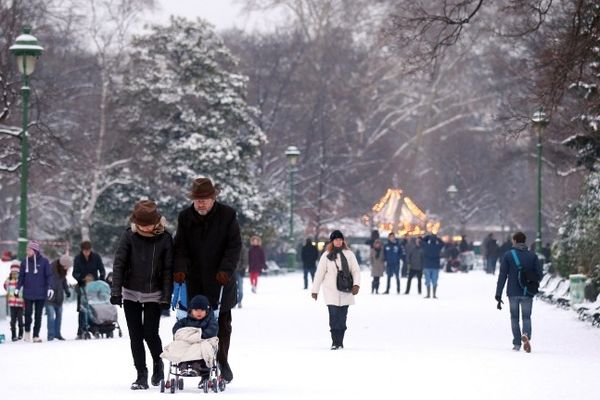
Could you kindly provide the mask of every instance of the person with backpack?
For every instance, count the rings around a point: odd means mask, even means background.
[[[501,309],[503,303],[501,297],[504,286],[507,282],[507,294],[509,302],[513,340],[513,351],[520,351],[522,341],[524,349],[527,353],[531,352],[531,343],[532,333],[531,318],[533,297],[537,292],[543,273],[542,266],[535,252],[529,251],[526,245],[526,235],[522,232],[516,232],[512,237],[513,247],[502,256],[500,270],[497,283],[495,298],[497,302],[497,308]],[[523,323],[522,330],[519,323],[519,313],[521,313]]]

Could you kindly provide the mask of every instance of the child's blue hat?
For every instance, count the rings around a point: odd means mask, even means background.
[[[207,297],[203,295],[197,295],[193,297],[188,306],[188,309],[191,310],[195,309],[208,310],[210,307],[209,302]]]

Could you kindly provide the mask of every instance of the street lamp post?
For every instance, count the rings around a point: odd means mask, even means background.
[[[455,199],[458,192],[458,190],[454,184],[451,184],[446,190],[448,197],[449,197],[453,207],[452,207],[454,212],[456,212],[456,208]],[[454,225],[451,232],[452,239],[451,237],[451,241],[453,240],[455,228]],[[452,220],[456,221],[456,218],[452,218]]]
[[[23,33],[16,38],[15,44],[8,49],[15,56],[19,71],[22,75],[23,82],[21,91],[23,99],[23,109],[21,139],[21,153],[20,206],[20,219],[18,245],[18,259],[24,259],[26,255],[26,248],[28,239],[27,230],[27,202],[28,168],[28,106],[30,90],[29,85],[29,77],[34,71],[37,58],[42,54],[43,50],[34,36],[30,34],[30,28],[24,26]]]
[[[288,238],[290,247],[288,251],[288,265],[290,269],[295,269],[295,261],[296,255],[294,243],[293,211],[294,207],[294,175],[300,152],[296,146],[289,146],[285,152],[286,157],[288,161],[290,192],[290,205],[289,228],[289,238]]]
[[[549,121],[544,111],[544,107],[539,107],[533,114],[531,120],[537,135],[537,146],[536,144],[537,152],[537,229],[535,243],[536,252],[541,253],[542,245],[542,136],[544,128],[548,125]]]

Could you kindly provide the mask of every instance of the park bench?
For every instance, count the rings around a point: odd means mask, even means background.
[[[545,301],[549,301],[549,296],[556,290],[559,285],[564,279],[563,279],[558,276],[554,276],[549,279],[544,287],[539,286],[541,287],[540,288],[537,295],[541,299]]]

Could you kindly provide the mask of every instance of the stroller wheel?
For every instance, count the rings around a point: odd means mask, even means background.
[[[160,381],[160,392],[163,393],[164,393],[165,389],[165,381],[166,380],[162,379]]]
[[[214,378],[211,380],[211,384],[213,392],[217,393],[219,390],[218,383],[216,378]]]
[[[225,391],[226,387],[226,381],[223,379],[219,379],[218,388],[220,392]]]
[[[204,393],[208,393],[209,389],[209,380],[205,380],[207,381],[204,381],[203,386],[202,388]]]
[[[176,387],[176,383],[174,378],[172,378],[170,382],[170,391],[171,393],[175,393]]]
[[[183,378],[179,378],[178,383],[178,388],[179,390],[183,390],[184,388],[184,382]]]

